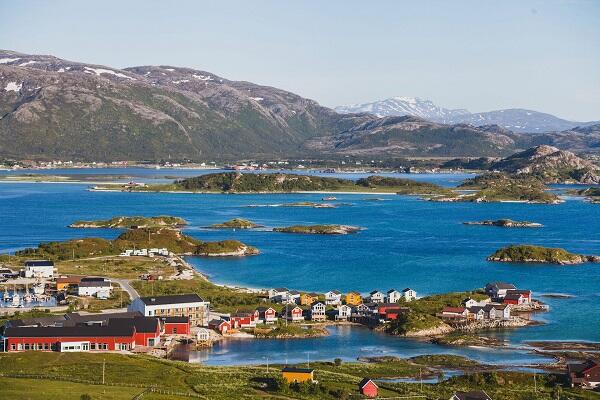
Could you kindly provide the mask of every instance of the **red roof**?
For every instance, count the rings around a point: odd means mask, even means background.
[[[454,307],[446,306],[442,309],[442,313],[452,313],[463,314],[466,309],[463,307]]]

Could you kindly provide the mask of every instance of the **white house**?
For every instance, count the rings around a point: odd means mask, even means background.
[[[291,290],[288,294],[287,302],[290,303],[296,303],[296,304],[300,302],[301,293],[299,291],[295,290]]]
[[[81,281],[78,285],[78,296],[95,296],[99,298],[105,299],[109,297],[112,290],[112,286],[110,281],[103,281],[100,280],[96,281]]]
[[[31,260],[25,261],[24,268],[24,277],[29,278],[50,278],[54,276],[54,262],[46,260]]]
[[[324,303],[320,302],[315,302],[311,307],[311,320],[316,321],[324,321],[326,318],[326,307]]]
[[[372,303],[367,303],[369,304],[362,303],[357,306],[355,310],[357,315],[361,316],[365,316],[369,315],[374,314],[378,311],[377,304],[379,303]]]
[[[337,290],[333,290],[325,293],[325,304],[328,305],[337,305],[341,304],[342,294]]]
[[[402,292],[403,297],[405,301],[411,301],[417,298],[417,292],[410,288],[405,288]]]
[[[128,308],[128,311],[137,311],[141,313],[145,316],[179,316],[188,317],[192,326],[200,325],[205,326],[208,324],[209,310],[210,303],[204,300],[196,294],[184,294],[180,295],[175,295],[148,297],[141,297],[132,301]]]
[[[471,298],[467,298],[462,301],[462,305],[467,308],[469,308],[479,306],[479,302]]]
[[[485,317],[485,313],[482,306],[470,306],[466,307],[468,312],[467,316],[475,320],[483,320]]]
[[[289,294],[289,290],[286,288],[273,288],[268,291],[268,295],[270,300],[276,302],[286,302],[288,299]]]
[[[503,304],[488,304],[482,308],[485,314],[485,318],[490,319],[510,319],[511,314],[510,311],[510,306]]]
[[[370,292],[369,297],[371,302],[376,303],[381,303],[385,302],[385,297],[386,297],[384,293],[377,290],[373,290],[375,291]]]
[[[197,340],[197,341],[202,342],[209,341],[210,339],[210,332],[208,329],[204,328],[199,328],[196,334]]]
[[[387,291],[387,302],[390,303],[396,303],[403,297],[401,293],[398,291],[394,289],[391,289]]]
[[[352,309],[350,306],[346,305],[339,305],[337,309],[337,315],[335,316],[337,320],[346,320],[351,317]]]

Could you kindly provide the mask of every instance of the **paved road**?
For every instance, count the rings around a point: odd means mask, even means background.
[[[124,279],[108,278],[115,282],[119,283],[123,290],[127,291],[129,295],[131,300],[133,300],[140,297],[138,293],[135,288],[132,287],[127,279]]]

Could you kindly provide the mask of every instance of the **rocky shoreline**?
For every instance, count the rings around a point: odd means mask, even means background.
[[[500,219],[498,220],[488,220],[467,222],[463,222],[464,225],[473,225],[490,226],[510,228],[539,228],[544,226],[539,223],[524,221],[514,221],[510,219]]]
[[[358,232],[363,229],[357,226],[341,225],[296,225],[287,227],[273,228],[273,232],[290,233],[309,234],[332,235],[345,235],[354,233]]]

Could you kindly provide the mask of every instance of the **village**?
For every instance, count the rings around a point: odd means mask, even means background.
[[[292,336],[284,334],[279,338],[301,337],[313,327],[331,324],[360,324],[372,328],[385,326],[399,320],[413,312],[410,305],[420,299],[414,289],[406,287],[402,290],[372,291],[364,295],[353,290],[344,294],[338,290],[330,290],[325,293],[303,292],[281,287],[264,291],[263,305],[252,309],[241,307],[237,312],[225,313],[211,309],[211,303],[194,293],[138,297],[133,295],[126,309],[113,310],[109,309],[94,313],[85,311],[48,314],[40,317],[12,318],[6,320],[1,329],[1,347],[4,352],[39,351],[56,352],[114,352],[150,355],[166,359],[180,343],[191,344],[196,348],[209,347],[218,341],[241,336],[259,336],[256,332],[290,326],[299,327]],[[57,306],[68,295],[84,298],[94,298],[100,301],[110,298],[117,283],[106,277],[64,275],[56,274],[54,262],[46,260],[26,260],[19,272],[5,268],[0,271],[0,279],[5,286],[0,309],[0,315],[8,315],[13,311],[27,308],[29,303],[48,301],[49,296],[55,299]],[[504,282],[489,282],[473,297],[465,297],[459,306],[443,306],[435,315],[445,323],[457,329],[511,326],[502,324],[521,320],[520,314],[547,310],[547,306],[533,298],[532,291]],[[568,374],[573,385],[589,388],[596,388],[600,383],[597,377],[600,366],[592,360],[582,363],[568,364]],[[282,371],[282,377],[290,382],[312,381],[313,370],[286,366]],[[141,249],[122,252],[121,257],[145,256],[170,258],[171,254],[165,249]],[[359,388],[363,394],[376,393],[377,384],[366,378]],[[25,283],[25,292],[6,290],[14,282]],[[161,275],[141,274],[139,280],[162,279]],[[30,292],[27,283],[32,283]]]

